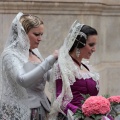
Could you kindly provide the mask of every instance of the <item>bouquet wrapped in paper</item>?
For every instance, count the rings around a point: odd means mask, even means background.
[[[120,96],[112,96],[108,98],[109,101],[111,105],[111,112],[110,113],[115,120],[120,120]]]
[[[74,114],[76,118],[84,120],[110,120],[107,116],[107,115],[110,111],[110,104],[109,100],[104,97],[100,96],[92,96],[88,98],[87,98],[83,104],[80,110],[76,110],[78,111]]]

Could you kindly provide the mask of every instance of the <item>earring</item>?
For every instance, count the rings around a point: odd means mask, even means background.
[[[80,55],[80,49],[76,48],[76,56],[79,57]]]

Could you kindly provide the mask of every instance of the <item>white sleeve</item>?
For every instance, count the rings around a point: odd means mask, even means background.
[[[40,78],[43,77],[44,74],[49,70],[56,60],[56,58],[55,57],[51,55],[47,57],[44,61],[35,68],[31,70],[32,71],[26,73],[23,68],[24,67],[19,66],[21,64],[20,60],[16,57],[14,56],[10,56],[8,55],[4,57],[5,70],[7,73],[11,78],[11,79],[16,80],[17,83],[26,88],[39,81],[40,83]],[[16,63],[18,63],[18,66],[17,65]],[[8,60],[9,57],[9,62]]]

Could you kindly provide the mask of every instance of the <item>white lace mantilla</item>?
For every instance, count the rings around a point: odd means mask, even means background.
[[[30,120],[30,109],[29,109],[27,104],[24,103],[24,101],[27,97],[27,93],[25,88],[22,87],[16,82],[19,71],[22,69],[24,62],[25,64],[28,60],[29,52],[29,48],[30,46],[28,37],[21,24],[19,20],[20,20],[20,17],[24,14],[22,13],[18,13],[16,17],[14,19],[11,25],[10,32],[3,52],[0,59],[0,120]]]

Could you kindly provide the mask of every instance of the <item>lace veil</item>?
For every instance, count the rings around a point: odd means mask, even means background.
[[[29,39],[24,29],[21,24],[20,19],[20,17],[24,14],[20,12],[21,13],[18,13],[12,22],[10,29],[9,35],[3,52],[2,52],[0,60],[0,95],[0,119],[5,119],[10,120],[14,118],[14,119],[21,120],[29,120],[30,112],[26,104],[25,105],[23,99],[27,98],[27,93],[25,89],[18,84],[17,84],[16,79],[19,70],[20,71],[22,68],[24,63],[25,63],[28,61],[29,51],[30,46]]]
[[[56,92],[55,94],[56,89],[55,86],[52,86],[52,91],[50,92],[54,93],[52,97],[52,101],[54,101],[52,107],[50,115],[50,120],[56,120],[56,115],[57,117],[58,112],[62,112],[64,115],[63,110],[66,106],[73,98],[73,97],[70,86],[71,85],[76,81],[75,78],[76,75],[77,77],[78,70],[75,66],[75,65],[72,59],[69,54],[69,51],[73,45],[78,34],[79,36],[80,32],[80,31],[83,25],[84,24],[81,24],[77,21],[75,21],[72,25],[66,38],[65,38],[63,46],[60,48],[59,52],[58,63],[55,64],[53,68],[51,79],[52,82],[51,85],[55,85],[55,80],[59,78],[61,75],[63,85],[62,86],[62,91],[61,93],[57,98],[56,100]],[[61,69],[60,70],[60,71],[57,70]],[[64,108],[61,108],[62,107]]]

